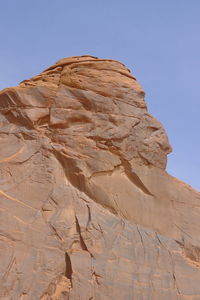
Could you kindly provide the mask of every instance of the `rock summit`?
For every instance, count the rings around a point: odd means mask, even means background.
[[[39,75],[20,83],[19,86],[5,89],[0,92],[0,287],[0,299],[5,300],[180,300],[200,300],[200,194],[188,185],[171,176],[165,171],[168,154],[172,151],[165,131],[161,123],[148,113],[147,107],[144,99],[145,93],[135,78],[123,64],[117,61],[89,56],[63,58]]]

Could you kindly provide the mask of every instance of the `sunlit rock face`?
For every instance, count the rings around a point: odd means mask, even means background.
[[[81,56],[62,59],[39,75],[24,81],[17,87],[5,89],[0,92],[0,225],[0,299],[9,300],[60,300],[108,300],[112,299],[125,300],[188,300],[200,300],[200,240],[199,236],[200,216],[200,194],[187,185],[168,175],[165,170],[167,157],[171,150],[166,133],[161,124],[148,113],[143,90],[129,70],[120,62],[88,56]]]

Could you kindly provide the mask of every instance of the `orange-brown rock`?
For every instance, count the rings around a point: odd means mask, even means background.
[[[7,300],[111,300],[200,300],[200,239],[199,235],[200,219],[200,194],[187,185],[172,177],[165,171],[167,156],[171,151],[167,136],[161,124],[148,113],[142,88],[124,65],[116,61],[96,58],[91,56],[64,58],[39,75],[24,81],[17,87],[5,89],[0,92],[0,243],[0,299]]]

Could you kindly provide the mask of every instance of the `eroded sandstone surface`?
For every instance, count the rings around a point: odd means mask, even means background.
[[[143,90],[129,70],[121,63],[112,60],[100,59],[90,56],[81,56],[62,59],[39,75],[24,81],[17,87],[5,89],[0,92],[0,274],[0,299],[7,300],[143,300],[200,300],[200,194],[184,183],[172,177],[165,171],[167,156],[171,151],[167,136],[160,122],[148,113]]]

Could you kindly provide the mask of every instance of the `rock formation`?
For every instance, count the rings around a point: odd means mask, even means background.
[[[200,300],[200,194],[184,183],[171,176],[165,171],[167,155],[171,150],[167,136],[161,124],[148,113],[142,88],[124,65],[114,60],[99,59],[91,56],[81,56],[62,59],[39,75],[24,81],[17,87],[5,89],[0,93],[0,223],[0,299],[7,300],[155,300]]]

